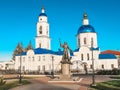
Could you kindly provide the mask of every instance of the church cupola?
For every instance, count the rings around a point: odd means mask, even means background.
[[[77,45],[79,49],[81,46],[91,47],[91,40],[93,40],[93,46],[96,47],[97,47],[97,37],[94,27],[89,24],[89,20],[87,14],[86,13],[83,15],[82,26],[81,25],[77,32]]]
[[[39,16],[39,22],[47,22],[47,15],[46,15],[44,7],[42,7],[41,12]]]
[[[46,15],[44,7],[42,7],[41,12],[38,19],[37,26],[37,30],[36,43],[36,48],[41,48],[50,49],[50,44],[49,31],[49,24],[47,19],[47,15]]]

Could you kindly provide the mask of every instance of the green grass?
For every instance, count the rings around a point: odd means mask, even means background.
[[[110,78],[116,79],[120,79],[120,75],[113,75],[115,76],[110,76]]]
[[[0,86],[0,90],[7,90],[11,88],[19,86],[19,82],[17,81],[13,81],[15,82],[5,84],[5,85]],[[22,80],[22,84],[21,82],[22,85],[30,84],[30,82],[26,80]]]
[[[96,82],[96,86],[91,88],[90,90],[120,90],[120,80],[112,80],[110,81],[97,83]]]

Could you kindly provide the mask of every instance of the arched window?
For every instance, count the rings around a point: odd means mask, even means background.
[[[114,68],[114,64],[111,64],[111,68],[113,69]]]
[[[87,60],[89,60],[89,54],[87,52]]]
[[[91,46],[93,46],[93,42],[94,44],[93,39],[93,38],[91,38]]]
[[[32,58],[32,61],[34,61],[34,55]]]
[[[47,48],[49,48],[49,42],[47,42]]]
[[[40,64],[38,67],[38,71],[40,71]]]
[[[46,33],[48,36],[48,26],[46,26]]]
[[[104,69],[104,65],[102,63],[102,69]]]
[[[90,68],[91,69],[93,69],[93,65],[91,63]]]
[[[83,54],[81,54],[81,60],[83,60]]]
[[[40,26],[39,30],[39,34],[42,34],[42,26]]]
[[[87,44],[86,39],[85,37],[84,40],[84,44]]]
[[[42,68],[43,72],[45,72],[45,65],[43,65]]]
[[[39,45],[39,48],[41,48],[41,42]]]

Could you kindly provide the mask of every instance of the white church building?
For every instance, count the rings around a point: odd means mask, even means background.
[[[15,60],[15,70],[19,70],[21,63],[21,67],[22,71],[26,72],[30,72],[35,71],[42,73],[46,72],[50,72],[54,69],[55,72],[61,70],[61,65],[60,61],[62,60],[63,51],[59,50],[60,51],[55,51],[51,50],[51,44],[50,31],[49,27],[48,18],[45,12],[44,8],[42,8],[41,13],[39,16],[37,24],[35,42],[35,49],[28,50],[27,52],[24,52],[20,55],[16,55]],[[78,30],[78,32],[76,29],[77,35],[76,40],[77,38],[77,45],[76,50],[74,50],[72,55],[71,56],[71,60],[72,64],[70,68],[72,69],[70,70],[79,70],[80,72],[91,71],[92,71],[93,65],[92,61],[94,61],[94,69],[97,70],[105,69],[110,70],[114,68],[118,68],[118,61],[115,55],[111,54],[100,54],[100,49],[98,45],[97,34],[94,28],[94,27],[89,24],[89,20],[87,16],[87,14],[84,14],[82,22],[82,24]]]

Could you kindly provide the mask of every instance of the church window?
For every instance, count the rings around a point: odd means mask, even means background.
[[[102,69],[104,69],[104,65],[102,63]]]
[[[48,25],[46,28],[46,33],[48,36]]]
[[[87,60],[89,60],[89,54],[87,52]]]
[[[38,71],[40,71],[40,64],[38,67]]]
[[[81,54],[81,60],[83,60],[83,54]]]
[[[111,64],[111,68],[113,69],[114,68],[114,64]]]
[[[42,34],[42,26],[40,26],[39,30],[39,34]]]
[[[39,48],[41,48],[41,42],[39,45]]]
[[[42,68],[43,72],[45,72],[45,65],[43,65]]]
[[[34,55],[32,58],[32,61],[34,61]]]
[[[93,46],[93,42],[94,44],[93,39],[93,38],[91,38],[91,46]]]
[[[46,32],[47,36],[48,34],[48,29]]]
[[[49,49],[49,42],[47,42],[47,46]]]
[[[84,44],[86,44],[86,38],[84,38]]]
[[[94,68],[93,67],[92,63],[90,66],[90,69]]]

